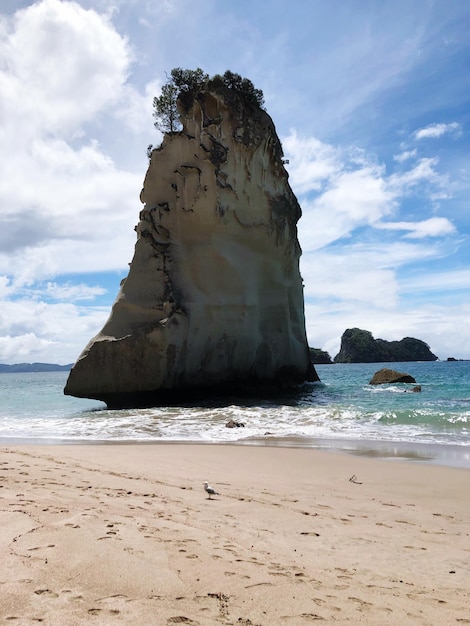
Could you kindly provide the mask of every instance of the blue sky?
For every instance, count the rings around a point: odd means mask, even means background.
[[[248,1],[194,0],[37,0],[1,0],[0,19],[0,362],[73,362],[91,337],[102,328],[132,258],[140,204],[139,195],[147,166],[146,145],[162,141],[153,125],[152,102],[173,67],[202,68],[211,75],[230,69],[250,79],[264,92],[265,104],[283,144],[291,184],[304,212],[298,226],[303,253],[300,269],[305,283],[306,326],[310,345],[337,353],[344,329],[357,326],[389,341],[411,336],[423,339],[440,358],[470,358],[470,152],[469,148],[470,104],[470,3],[466,0],[334,0]]]

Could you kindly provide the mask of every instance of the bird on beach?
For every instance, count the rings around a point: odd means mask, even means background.
[[[208,495],[208,499],[212,499],[211,496],[214,495],[220,495],[215,489],[211,487],[207,481],[206,481],[202,484],[204,485],[204,489]]]

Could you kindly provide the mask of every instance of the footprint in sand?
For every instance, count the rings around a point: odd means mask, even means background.
[[[30,551],[35,551],[50,548],[54,548],[55,546],[54,544],[50,544],[46,546],[41,546],[33,547],[28,549],[28,553]]]
[[[362,608],[368,607],[372,607],[373,606],[372,603],[366,601],[359,598],[350,596],[348,599],[359,604]]]
[[[35,594],[51,598],[58,598],[59,596],[58,594],[48,589],[39,589],[34,591]]]
[[[261,582],[257,583],[245,586],[245,589],[249,589],[257,587],[266,586],[274,586],[274,584],[270,582]]]
[[[87,611],[91,615],[100,615],[104,613],[107,613],[111,615],[117,615],[121,612],[118,610],[105,610],[98,608],[92,608]]]

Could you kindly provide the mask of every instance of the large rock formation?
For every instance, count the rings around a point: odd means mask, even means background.
[[[375,339],[370,331],[354,328],[345,330],[342,336],[340,351],[334,358],[335,363],[358,363],[393,362],[428,361],[434,361],[439,358],[432,353],[428,344],[421,340],[409,337],[407,337],[399,341],[388,341],[381,339]]]
[[[282,159],[282,149],[271,119],[266,112],[245,102],[241,95],[219,84],[179,104],[183,131],[165,135],[162,145],[152,153],[141,196],[144,205],[137,228],[137,242],[128,277],[123,281],[109,319],[100,333],[89,342],[72,369],[64,391],[68,395],[100,399],[112,407],[153,405],[197,391],[238,391],[285,388],[318,378],[310,360],[305,330],[303,290],[299,269],[300,250],[296,225],[302,211],[290,187]]]

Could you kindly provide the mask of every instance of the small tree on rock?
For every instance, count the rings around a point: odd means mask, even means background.
[[[162,92],[160,96],[153,99],[153,106],[154,108],[153,115],[156,120],[154,124],[162,133],[171,133],[176,132],[180,129],[181,125],[179,121],[179,116],[177,108],[177,100],[180,89],[171,82],[170,82],[162,86]]]
[[[177,100],[187,94],[203,90],[208,80],[208,75],[199,68],[195,70],[184,70],[181,68],[175,68],[171,70],[171,77],[167,83],[162,87],[162,92],[160,96],[153,99],[153,104],[154,110],[153,115],[156,120],[154,124],[162,133],[171,133],[179,131],[181,127],[177,105]]]

